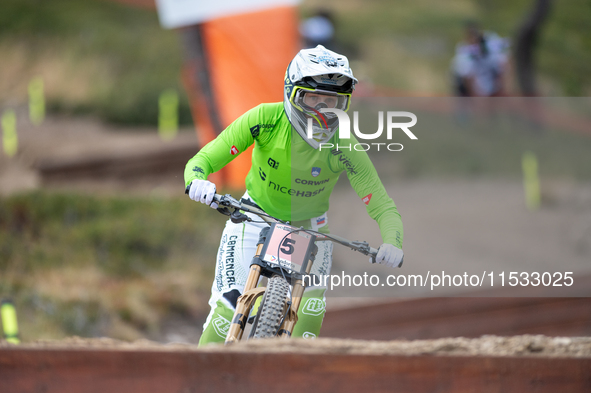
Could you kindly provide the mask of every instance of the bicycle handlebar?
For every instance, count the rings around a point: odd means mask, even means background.
[[[262,210],[256,207],[238,200],[227,194],[225,195],[215,194],[213,200],[219,205],[217,210],[226,215],[229,215],[233,221],[237,219],[237,222],[252,221],[251,218],[239,212],[240,210],[255,214],[269,224],[274,223],[288,223],[269,215]],[[371,262],[376,264],[376,257],[378,250],[372,247],[365,241],[351,241],[345,238],[332,234],[328,235],[313,231],[317,237],[316,241],[332,241],[371,257]],[[230,212],[227,208],[234,208],[235,212]],[[311,231],[305,230],[302,228],[303,231]]]

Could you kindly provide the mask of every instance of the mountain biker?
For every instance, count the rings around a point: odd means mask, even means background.
[[[393,200],[387,194],[367,153],[348,148],[357,142],[354,138],[341,140],[337,134],[338,120],[335,114],[318,112],[322,108],[348,109],[350,97],[358,80],[353,76],[346,57],[319,46],[315,48],[301,50],[289,64],[284,81],[284,102],[262,104],[246,112],[226,128],[217,138],[206,145],[187,163],[184,174],[186,191],[192,199],[217,209],[217,204],[212,202],[217,187],[207,180],[208,175],[219,170],[254,143],[251,168],[245,180],[246,188],[243,201],[257,206],[272,216],[289,221],[295,226],[328,233],[328,217],[329,197],[340,175],[345,172],[352,186],[364,204],[370,217],[377,221],[384,243],[379,247],[376,262],[392,267],[400,267],[403,259],[403,229],[401,219]],[[211,311],[207,318],[199,344],[223,342],[235,309],[237,299],[242,293],[263,223],[243,223],[235,224],[228,220],[221,238],[210,302]],[[318,336],[325,311],[325,287],[307,287],[301,303],[293,336],[311,338]],[[311,273],[320,276],[329,275],[332,263],[332,242],[316,242],[319,248]],[[337,149],[318,148],[322,142],[346,147]],[[307,137],[306,126],[312,118],[313,139]]]

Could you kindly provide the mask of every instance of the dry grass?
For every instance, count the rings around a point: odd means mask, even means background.
[[[101,71],[105,66],[99,57],[89,57],[77,59],[64,48],[57,45],[38,49],[21,41],[0,43],[0,51],[3,57],[2,64],[3,68],[0,74],[0,102],[26,102],[28,85],[32,78],[39,77],[43,79],[45,96],[48,101],[69,102],[89,105],[92,101],[95,89],[100,85],[104,85],[105,81],[101,77]]]
[[[199,209],[189,200],[175,198],[154,200],[141,198],[97,197],[37,193],[33,195],[16,196],[2,200],[0,217],[0,298],[12,297],[17,308],[23,341],[61,338],[71,335],[87,337],[106,336],[127,340],[158,336],[161,326],[170,315],[194,321],[205,317],[216,251],[224,218],[211,209]],[[196,223],[208,221],[207,228]]]

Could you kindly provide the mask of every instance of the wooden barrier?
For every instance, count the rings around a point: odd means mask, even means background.
[[[337,391],[342,393],[353,392],[461,392],[496,393],[551,392],[588,393],[591,389],[591,358],[557,358],[529,356],[517,357],[451,356],[389,356],[282,353],[252,353],[223,351],[156,351],[53,349],[0,349],[0,392],[12,393],[31,392],[87,393],[94,392],[124,393],[135,392],[149,393],[164,392],[308,392]]]

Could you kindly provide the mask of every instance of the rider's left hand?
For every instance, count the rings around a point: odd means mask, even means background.
[[[376,262],[390,267],[401,267],[403,262],[404,255],[402,250],[398,248],[391,244],[385,243],[379,247],[378,252],[376,256]]]

